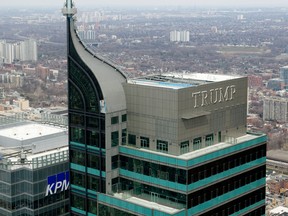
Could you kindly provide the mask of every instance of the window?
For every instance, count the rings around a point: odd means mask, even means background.
[[[70,124],[76,126],[77,126],[79,127],[84,126],[84,117],[81,115],[74,114],[70,114]]]
[[[213,134],[209,134],[211,135],[207,135],[205,138],[205,145],[206,147],[209,146],[213,145],[214,140],[213,137],[214,139]]]
[[[88,189],[95,191],[99,191],[99,179],[96,177],[88,176]]]
[[[189,152],[189,141],[184,141],[186,142],[181,142],[180,147],[180,154],[183,154]]]
[[[119,137],[119,132],[117,131],[113,132],[111,134],[111,146],[114,147],[118,145]]]
[[[85,153],[80,151],[75,150],[71,150],[70,152],[71,156],[70,155],[71,159],[71,162],[77,164],[85,166]]]
[[[161,140],[157,140],[157,150],[161,152],[168,152],[168,142],[166,141]]]
[[[100,155],[94,155],[96,154],[89,153],[88,156],[88,167],[90,167],[94,169],[105,171],[105,158],[98,156]],[[100,167],[100,163],[101,161],[101,165]]]
[[[93,130],[99,129],[99,119],[91,117],[88,117],[86,118],[87,122],[87,127],[92,128],[93,128]]]
[[[70,141],[81,143],[84,143],[84,130],[79,128],[72,128],[71,126],[70,131]]]
[[[88,211],[96,215],[97,213],[97,201],[95,200],[88,199]]]
[[[128,144],[132,145],[136,145],[136,135],[128,134]]]
[[[145,137],[142,137],[141,135],[140,139],[141,147],[144,148],[149,148],[149,138]]]
[[[116,117],[112,117],[111,120],[111,124],[114,125],[112,124],[116,124],[120,121],[119,120],[118,116],[114,116]]]
[[[87,133],[87,145],[96,146],[94,147],[99,147],[99,133],[95,131],[89,131],[85,132]]]
[[[126,143],[127,130],[126,129],[122,129],[122,145],[125,145]]]
[[[99,158],[97,155],[89,154],[88,155],[88,167],[95,168],[93,169],[98,169],[98,170],[100,169]]]
[[[116,155],[111,157],[112,169],[117,169],[118,167],[119,157],[120,156]]]
[[[85,198],[83,197],[78,196],[74,194],[71,194],[71,203],[72,207],[82,210],[86,211],[85,210]]]
[[[72,171],[71,174],[71,180],[72,184],[74,184],[78,186],[85,187],[83,188],[87,187],[85,185],[85,175],[83,175],[83,174]]]
[[[193,140],[193,150],[197,150],[201,148],[202,143],[200,142],[202,142],[202,138],[200,137],[196,138]]]
[[[127,120],[127,114],[123,114],[122,117],[122,122],[126,122]]]
[[[222,138],[221,132],[222,131],[218,132],[218,142],[221,142],[221,136]]]

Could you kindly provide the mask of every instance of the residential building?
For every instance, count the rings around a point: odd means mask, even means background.
[[[277,97],[273,96],[275,97],[265,97],[263,103],[263,119],[266,120],[274,120],[280,122],[287,122],[288,120],[288,100],[287,98]]]
[[[69,143],[71,186],[70,195],[71,215],[123,215],[127,216],[138,215],[184,216],[189,215],[265,215],[266,135],[248,134],[246,130],[247,98],[247,77],[238,77],[223,75],[201,74],[166,74],[130,79],[111,62],[91,52],[78,37],[73,17],[77,11],[71,0],[67,0],[62,12],[67,18],[68,59],[69,117]]]

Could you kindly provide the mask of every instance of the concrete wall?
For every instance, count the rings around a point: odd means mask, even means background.
[[[128,83],[124,84],[127,104],[127,117],[128,115],[127,132],[136,135],[137,139],[136,147],[140,147],[140,136],[150,137],[150,150],[156,150],[156,139],[168,141],[170,154],[179,155],[180,151],[179,144],[184,141],[189,141],[192,147],[193,139],[201,136],[204,140],[206,135],[214,133],[214,142],[218,142],[218,131],[222,136],[237,137],[246,133],[247,95],[247,77],[212,83],[178,89],[140,85]]]

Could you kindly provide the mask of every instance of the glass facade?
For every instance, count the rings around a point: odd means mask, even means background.
[[[47,178],[49,176],[57,174],[69,169],[69,166],[66,158],[66,162],[52,165],[48,164],[36,169],[30,169],[22,168],[14,170],[5,169],[5,167],[0,168],[0,215],[7,216],[25,215],[29,216],[60,215],[69,215],[69,190],[58,191],[52,194],[46,195],[46,189],[48,185]]]
[[[138,113],[134,115],[127,109],[110,112],[102,112],[101,102],[105,99],[97,79],[89,68],[77,53],[69,36],[68,48],[69,121],[70,168],[71,176],[71,215],[160,215],[164,216],[172,215],[176,216],[193,215],[230,215],[254,211],[261,212],[265,183],[265,177],[266,137],[251,138],[232,145],[217,148],[213,145],[222,141],[221,129],[213,129],[207,126],[207,133],[201,134],[207,119],[197,116],[192,116],[197,122],[190,121],[190,115],[180,120],[182,124],[173,123],[157,115],[155,119],[149,119],[146,113]],[[126,96],[133,101],[147,90],[136,96],[129,92]],[[151,107],[148,102],[145,112]],[[132,110],[137,105],[132,103]],[[159,101],[162,96],[159,90]],[[143,205],[147,201],[151,205]],[[70,24],[68,17],[68,30]],[[139,124],[139,118],[143,124]],[[146,131],[140,131],[146,127]],[[133,131],[134,126],[137,130]]]
[[[69,134],[71,185],[71,215],[88,212],[96,216],[97,208],[97,198],[94,192],[101,192],[105,193],[105,137],[105,114],[101,113],[100,102],[103,98],[99,84],[92,72],[81,59],[73,45],[72,40],[69,33],[68,38],[68,64],[69,110]],[[118,145],[119,132],[110,134],[114,145]],[[111,118],[111,124],[118,124],[118,117]],[[70,22],[69,17],[67,23],[69,30]]]

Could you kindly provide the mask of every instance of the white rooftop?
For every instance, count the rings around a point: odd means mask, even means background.
[[[168,206],[162,205],[158,203],[145,200],[137,197],[132,196],[130,197],[125,199],[125,200],[130,202],[133,203],[146,207],[156,209],[162,212],[165,212],[170,214],[174,214],[180,211],[179,209],[173,208]],[[123,197],[123,193],[115,193],[114,196],[122,199]]]
[[[213,82],[217,82],[235,79],[240,77],[241,76],[223,75],[216,74],[198,73],[168,73],[166,74],[156,75],[144,77],[140,77],[135,79],[128,80],[128,83],[149,86],[161,87],[174,89],[178,89],[190,87]]]
[[[186,73],[182,74],[169,74],[167,75],[172,75],[178,78],[189,79],[195,80],[199,80],[213,82],[217,82],[222,81],[229,80],[237,78],[240,78],[240,76],[230,75],[215,74],[203,73]]]
[[[284,213],[288,213],[288,208],[287,207],[279,206],[271,210],[270,211],[270,215],[278,215]]]
[[[1,136],[10,138],[21,141],[30,139],[40,137],[57,133],[64,132],[65,130],[64,128],[60,128],[52,126],[41,124],[24,124],[26,125],[21,125],[13,127],[6,128],[4,129],[0,129],[0,138],[1,140]]]

